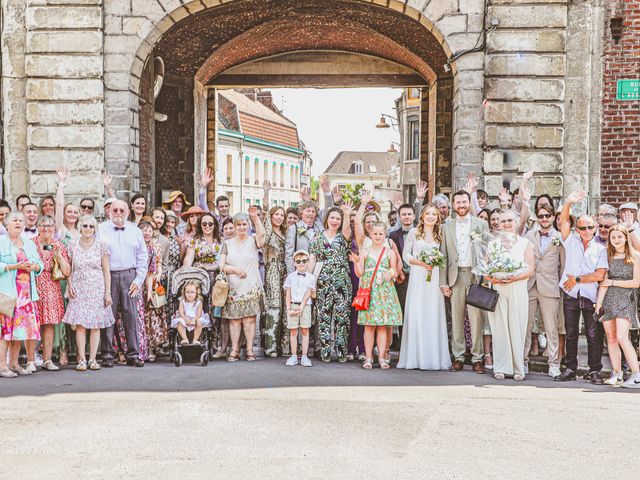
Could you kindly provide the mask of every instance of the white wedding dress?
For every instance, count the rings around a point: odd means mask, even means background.
[[[410,260],[417,257],[422,250],[440,246],[436,243],[416,238],[416,228],[408,233],[403,252],[403,260],[410,265],[410,273],[405,308],[402,338],[399,362],[397,368],[429,370],[448,370],[451,366],[451,359],[449,350],[444,298],[439,285],[439,267],[434,267],[430,283],[426,281],[428,271],[425,268],[410,264]]]

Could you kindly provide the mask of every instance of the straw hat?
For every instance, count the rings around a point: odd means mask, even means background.
[[[186,199],[186,198],[183,192],[179,191],[172,191],[169,195],[168,199],[164,202],[162,202],[162,207],[166,209],[170,209],[170,205],[178,198],[181,197],[183,201],[183,208],[191,205]]]
[[[181,214],[181,218],[186,221],[191,215],[202,215],[206,213],[208,213],[198,206],[191,206],[189,209]]]

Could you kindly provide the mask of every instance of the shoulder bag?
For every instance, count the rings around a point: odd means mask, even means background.
[[[166,294],[166,290],[162,284],[154,280],[152,296],[151,302],[154,309],[158,309],[166,305],[168,302]]]
[[[220,272],[217,277],[211,293],[211,305],[215,307],[223,307],[225,304],[228,296],[229,290],[229,285],[226,279],[226,275],[222,272]]]
[[[497,291],[492,288],[485,287],[479,284],[470,284],[467,289],[466,304],[490,312],[494,312],[496,307],[499,295]]]
[[[378,259],[369,284],[369,288],[361,287],[359,288],[355,297],[352,303],[352,307],[359,311],[368,310],[370,302],[371,295],[371,291],[377,272],[380,263],[385,252],[386,248],[383,248]]]

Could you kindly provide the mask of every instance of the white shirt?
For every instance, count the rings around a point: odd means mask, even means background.
[[[593,273],[598,269],[603,268],[608,270],[609,267],[606,249],[595,241],[594,237],[585,250],[581,240],[577,233],[573,232],[562,242],[565,248],[566,256],[564,271],[560,283],[561,289],[569,274],[576,276],[587,275]],[[570,291],[564,291],[568,295],[574,298],[581,296],[589,299],[595,303],[597,301],[598,283],[579,283]]]
[[[458,255],[458,267],[463,268],[467,268],[471,267],[471,216],[468,214],[463,220],[458,217],[454,220],[456,223],[456,247]]]
[[[540,253],[543,255],[551,244],[551,240],[557,236],[559,239],[560,235],[554,228],[551,228],[546,235],[540,232]]]
[[[308,290],[314,290],[316,280],[314,275],[310,273],[299,273],[295,271],[287,275],[284,284],[284,290],[291,289],[291,303],[301,303]],[[311,298],[309,298],[306,305],[311,305]]]

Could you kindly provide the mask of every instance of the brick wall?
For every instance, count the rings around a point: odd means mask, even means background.
[[[168,119],[164,122],[155,122],[155,137],[156,198],[160,200],[162,190],[181,190],[191,202],[194,197],[194,137],[193,127],[194,123],[193,102],[193,80],[166,75],[162,90],[156,101],[156,111],[167,115]]]
[[[618,79],[640,79],[640,0],[613,0],[606,3],[605,20],[604,68],[603,83],[603,105],[601,163],[602,170],[601,181],[601,193],[602,201],[616,205],[629,201],[638,201],[640,194],[640,100],[628,101],[616,101],[616,85]],[[622,34],[618,42],[613,38],[611,26],[612,18],[615,31],[616,19],[622,19]]]

